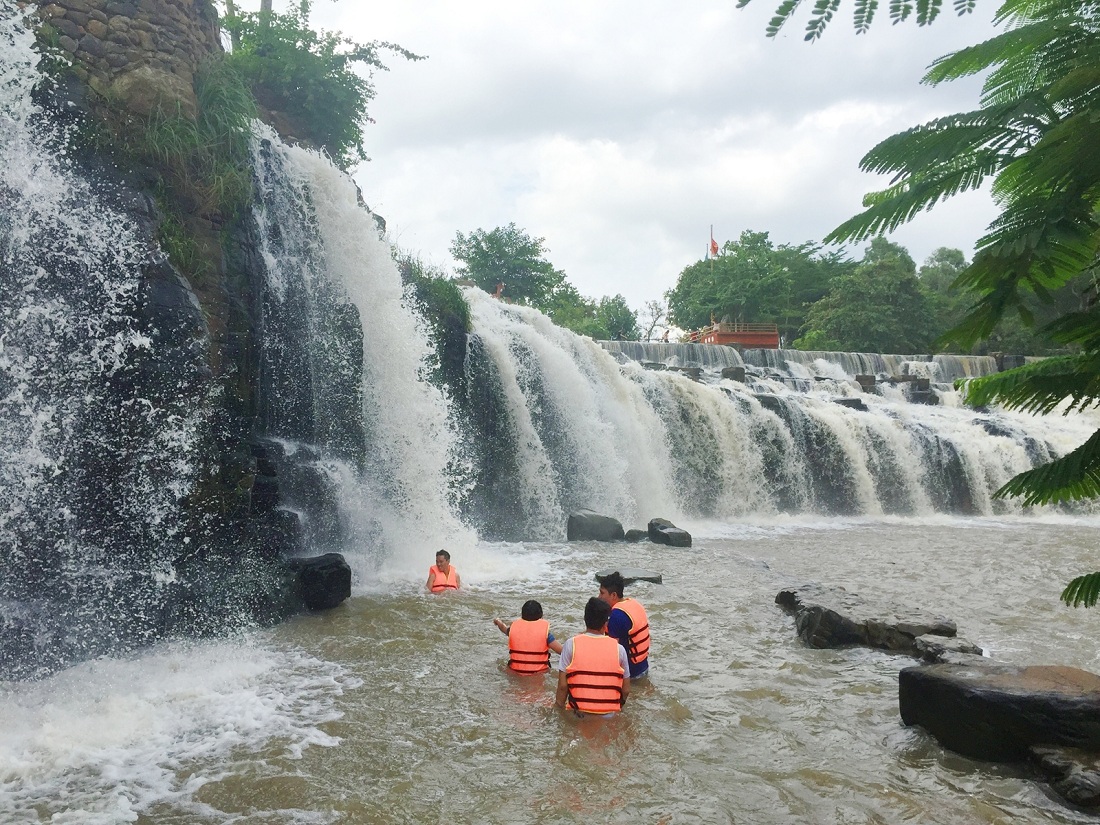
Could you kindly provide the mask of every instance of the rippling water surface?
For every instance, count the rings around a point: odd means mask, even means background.
[[[482,545],[453,560],[468,586],[464,593],[430,598],[418,579],[371,584],[335,611],[232,640],[159,647],[132,659],[92,661],[38,684],[0,685],[0,822],[103,823],[727,823],[979,823],[1096,821],[1056,802],[1025,767],[978,763],[944,751],[919,730],[902,727],[897,709],[897,674],[911,659],[870,650],[810,650],[772,600],[782,586],[807,581],[843,586],[865,596],[944,614],[999,661],[1026,664],[1061,663],[1100,672],[1100,612],[1060,607],[1058,591],[1071,576],[1094,568],[1099,519],[944,520],[850,520],[691,525],[697,541],[691,550],[615,543]],[[594,570],[618,566],[644,567],[664,574],[664,584],[627,588],[647,606],[654,630],[651,679],[637,687],[625,714],[611,721],[572,720],[553,709],[553,677],[521,680],[502,669],[506,643],[490,618],[514,618],[525,598],[539,598],[557,636],[580,632],[583,602],[595,593]]]

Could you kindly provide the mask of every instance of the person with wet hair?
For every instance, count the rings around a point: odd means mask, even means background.
[[[610,605],[611,613],[608,623],[608,635],[618,640],[628,654],[630,678],[634,679],[647,675],[649,668],[650,633],[648,617],[644,608],[637,600],[624,596],[625,580],[617,570],[599,579],[599,599]]]
[[[430,567],[426,586],[433,594],[461,588],[461,579],[457,571],[450,563],[450,553],[443,548],[435,554],[436,563]]]
[[[588,600],[584,610],[585,632],[569,639],[563,646],[559,661],[559,675],[555,703],[558,707],[570,709],[579,715],[607,716],[619,712],[625,703],[629,693],[628,662],[625,650],[616,640],[606,634],[610,607],[596,596]]]
[[[530,675],[548,672],[550,668],[550,651],[561,653],[562,643],[556,640],[550,630],[549,623],[543,617],[543,608],[537,600],[528,600],[522,606],[520,619],[510,623],[505,622],[499,618],[494,618],[493,622],[509,639],[509,668],[517,674]]]

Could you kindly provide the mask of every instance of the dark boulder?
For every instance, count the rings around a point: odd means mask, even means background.
[[[833,397],[831,400],[832,402],[842,406],[861,411],[868,411],[868,408],[866,404],[861,398],[855,397]]]
[[[588,509],[582,509],[569,514],[567,522],[567,540],[572,541],[586,540],[605,541],[615,541],[622,540],[625,536],[624,530],[620,522],[612,517],[603,515]]]
[[[351,569],[340,553],[328,553],[320,556],[292,558],[284,561],[285,568],[294,577],[296,584],[296,591],[306,609],[314,611],[334,608],[351,595]]]
[[[939,664],[904,668],[899,675],[899,702],[902,721],[907,725],[920,725],[948,749],[974,758],[998,761],[1021,761],[1028,758],[1032,745],[1057,745],[1100,753],[1100,676],[1073,667],[1039,666]]]
[[[730,366],[722,369],[721,374],[721,378],[744,383],[746,380],[746,368],[743,366]]]
[[[648,526],[648,534],[651,541],[655,543],[679,547],[690,547],[692,543],[691,535],[686,531],[677,527],[671,522],[665,519],[657,518],[649,521]]]
[[[630,529],[625,531],[624,541],[635,543],[648,540],[649,536],[648,530],[634,529]]]

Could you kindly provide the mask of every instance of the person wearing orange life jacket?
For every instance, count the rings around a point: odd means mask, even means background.
[[[455,569],[450,563],[450,553],[445,550],[440,550],[436,555],[436,564],[430,567],[426,587],[433,593],[438,593],[450,590],[457,590],[461,585],[461,578]]]
[[[548,672],[550,667],[549,654],[551,650],[560,654],[563,644],[555,639],[549,628],[549,624],[543,617],[543,609],[538,601],[528,600],[522,606],[520,619],[509,624],[498,618],[493,619],[494,624],[509,637],[509,669],[519,674],[528,675]]]
[[[617,639],[628,653],[630,678],[634,679],[647,675],[649,668],[650,633],[648,617],[644,607],[634,599],[624,597],[625,580],[618,571],[600,578],[599,598],[611,607],[611,614],[608,624],[608,635]]]
[[[584,613],[586,632],[571,638],[564,643],[559,662],[559,672],[555,703],[559,707],[568,708],[580,715],[608,716],[622,710],[629,694],[630,684],[626,652],[614,638],[606,635],[607,623],[611,610],[608,604],[593,596],[586,605]]]

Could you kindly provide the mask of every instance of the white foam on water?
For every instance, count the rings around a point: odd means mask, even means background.
[[[333,702],[343,692],[360,684],[339,667],[299,651],[276,651],[246,637],[238,640],[162,645],[130,659],[90,660],[39,682],[0,684],[0,822],[38,822],[43,809],[59,824],[104,825],[135,821],[140,813],[160,803],[201,812],[204,807],[193,799],[203,785],[221,778],[235,755],[253,762],[261,749],[294,760],[308,747],[337,745],[338,741],[318,726],[339,717]]]

